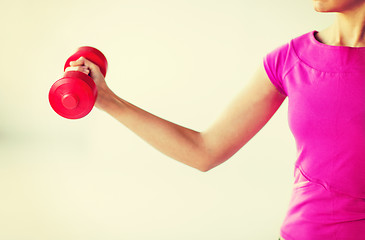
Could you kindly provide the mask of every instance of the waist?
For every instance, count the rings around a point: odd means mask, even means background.
[[[313,156],[309,153],[303,152],[299,154],[295,167],[295,175],[299,170],[304,177],[303,181],[308,181],[322,185],[327,190],[345,194],[357,198],[365,198],[365,155],[360,156],[352,154],[351,152],[339,154],[335,156]]]
[[[327,189],[320,184],[313,182],[306,178],[299,169],[295,169],[295,180],[292,195],[290,202],[288,211],[281,228],[281,235],[288,238],[294,238],[299,240],[316,239],[334,239],[334,236],[340,236],[347,239],[365,239],[365,198],[355,198],[348,195],[333,191]],[[356,232],[357,236],[354,235]]]

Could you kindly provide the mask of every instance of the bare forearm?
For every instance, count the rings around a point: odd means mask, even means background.
[[[102,106],[98,107],[100,108],[108,113],[159,151],[183,163],[202,171],[207,171],[207,153],[202,136],[199,132],[183,127],[158,117],[120,98],[112,93],[108,93],[102,102]]]
[[[242,147],[261,129],[277,110],[286,98],[270,81],[263,65],[260,66],[249,85],[242,90],[227,108],[220,118],[209,128],[201,133],[178,125],[160,118],[141,109],[116,96],[108,87],[106,83],[103,75],[100,71],[99,67],[86,59],[82,57],[76,61],[70,63],[72,67],[65,69],[71,71],[84,71],[84,65],[90,69],[90,74],[97,86],[98,92],[98,96],[95,105],[108,113],[161,152],[179,161],[202,171],[206,171],[222,163],[228,159]]]

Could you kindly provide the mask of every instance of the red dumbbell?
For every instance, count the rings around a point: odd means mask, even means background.
[[[69,71],[65,72],[64,76],[53,84],[49,93],[49,102],[54,111],[61,116],[70,119],[78,119],[84,117],[93,109],[97,95],[97,91],[96,86],[92,78],[87,74],[77,71]],[[78,59],[82,56],[100,67],[101,72],[105,78],[108,64],[106,58],[100,51],[95,48],[86,46],[78,48],[77,52],[68,58],[64,66],[64,70],[70,66],[70,62]]]

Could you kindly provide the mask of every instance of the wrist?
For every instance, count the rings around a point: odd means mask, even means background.
[[[98,90],[98,94],[95,105],[98,108],[104,111],[106,111],[116,103],[117,97],[108,87],[104,87],[106,88],[99,88]]]

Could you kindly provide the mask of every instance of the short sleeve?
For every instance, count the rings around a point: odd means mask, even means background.
[[[289,44],[286,44],[282,46],[269,53],[264,57],[264,62],[263,60],[264,67],[269,78],[273,85],[277,88],[279,92],[286,96],[288,96],[283,81],[283,76],[284,76],[287,57],[288,56]]]

